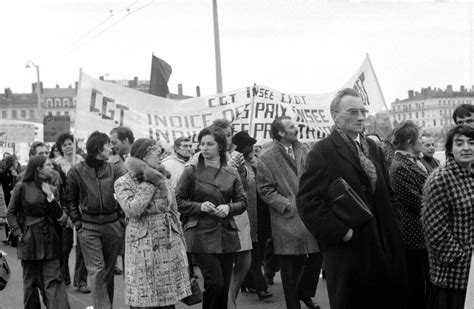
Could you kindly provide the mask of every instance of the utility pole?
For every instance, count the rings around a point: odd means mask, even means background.
[[[216,77],[217,93],[221,93],[223,92],[221,63],[220,52],[219,29],[218,22],[217,1],[218,0],[211,0],[213,1],[214,33],[215,51],[216,73]]]

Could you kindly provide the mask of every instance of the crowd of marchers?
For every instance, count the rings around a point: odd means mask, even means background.
[[[357,91],[348,88],[338,92],[329,104],[334,124],[332,132],[310,149],[298,141],[298,126],[289,116],[280,116],[271,123],[272,142],[261,145],[246,132],[234,132],[231,122],[219,118],[198,133],[198,148],[194,150],[190,138],[177,138],[169,154],[159,140],[136,138],[128,127],[117,127],[107,133],[95,131],[87,139],[85,152],[80,152],[71,133],[62,133],[51,149],[43,142],[32,143],[29,162],[23,170],[19,168],[15,155],[6,154],[1,164],[0,217],[7,218],[5,245],[15,246],[22,268],[24,308],[36,308],[70,308],[66,287],[72,283],[80,293],[90,293],[94,308],[113,308],[114,276],[123,272],[125,303],[132,308],[171,308],[196,292],[197,276],[202,274],[202,308],[236,308],[239,292],[255,293],[256,301],[271,298],[275,273],[280,271],[286,308],[321,308],[315,297],[321,271],[325,279],[331,308],[464,309],[474,237],[474,185],[472,167],[474,156],[474,106],[465,104],[458,106],[453,113],[454,126],[445,135],[446,160],[441,164],[434,156],[436,140],[411,121],[402,122],[382,141],[364,132],[364,121],[369,113]],[[72,281],[68,261],[75,243],[76,264]]]

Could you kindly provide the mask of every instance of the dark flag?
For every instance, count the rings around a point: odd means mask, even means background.
[[[152,55],[152,61],[150,82],[150,86],[149,93],[158,96],[163,97],[167,97],[169,93],[169,89],[167,84],[169,80],[172,70],[171,66],[167,63],[156,56]]]

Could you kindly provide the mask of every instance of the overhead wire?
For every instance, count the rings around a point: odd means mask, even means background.
[[[154,0],[141,6],[134,9],[133,7],[137,5],[141,0],[137,0],[132,3],[117,10],[109,10],[110,13],[109,16],[97,24],[71,44],[71,48],[65,54],[70,54],[76,51],[80,48],[79,43],[87,39],[91,39],[95,38],[99,36],[117,24],[133,14],[138,11],[152,4]],[[99,28],[105,24],[111,22],[112,18],[124,12],[126,12],[126,14],[111,24],[107,26],[101,30]],[[101,31],[94,35],[92,34],[97,31]]]

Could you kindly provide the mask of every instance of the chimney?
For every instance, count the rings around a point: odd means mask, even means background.
[[[99,76],[99,80],[104,81],[104,76]]]
[[[59,87],[59,84],[56,84],[56,89],[60,88]]]
[[[447,85],[447,92],[450,93],[452,92],[452,85]]]
[[[408,98],[411,99],[414,97],[414,91],[413,90],[409,90],[408,93]]]
[[[466,93],[466,89],[464,85],[461,85],[460,87],[460,91],[464,93],[465,91]]]
[[[422,96],[426,96],[427,94],[427,89],[426,88],[422,88],[421,91]]]
[[[10,89],[11,88],[5,88],[4,91],[4,95],[5,99],[10,99],[11,93],[12,93]]]
[[[196,96],[199,97],[200,97],[200,86],[196,86]]]
[[[183,85],[182,84],[178,84],[178,93],[179,95],[183,95]]]

